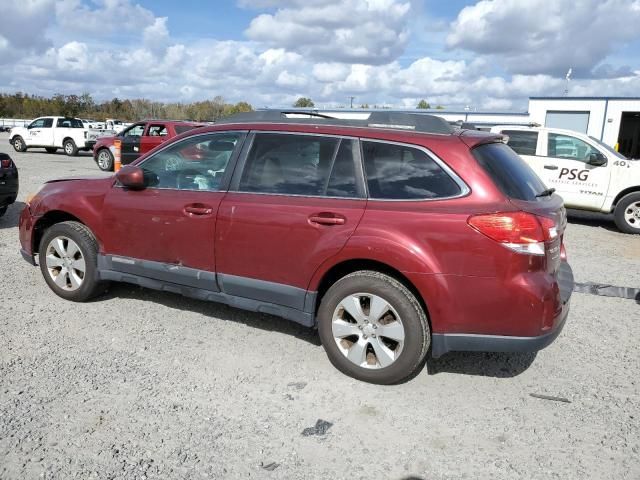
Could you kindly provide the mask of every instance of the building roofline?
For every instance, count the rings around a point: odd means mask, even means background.
[[[523,111],[513,112],[473,111],[471,110],[466,111],[439,109],[377,109],[367,108],[363,109],[359,108],[335,108],[315,107],[307,108],[295,107],[283,109],[294,112],[298,110],[302,112],[308,111],[327,112],[363,113],[381,112],[400,113],[408,113],[432,115],[448,114],[471,115],[503,115],[528,116],[530,112]],[[270,108],[259,108],[256,110],[281,110],[280,108],[274,107]]]
[[[625,100],[640,101],[640,97],[618,97],[614,96],[610,97],[591,97],[587,96],[583,97],[574,97],[552,96],[536,96],[534,97],[529,97],[529,100],[599,100],[603,101],[618,100]]]

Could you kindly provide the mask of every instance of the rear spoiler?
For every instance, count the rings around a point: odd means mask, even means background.
[[[482,145],[496,143],[507,143],[509,139],[507,135],[496,133],[492,133],[475,130],[464,130],[459,133],[460,140],[470,148],[474,148]]]

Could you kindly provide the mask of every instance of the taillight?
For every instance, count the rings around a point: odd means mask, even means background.
[[[469,217],[468,224],[484,235],[512,250],[522,254],[539,255],[545,255],[545,242],[557,238],[557,228],[553,219],[519,211],[476,215]]]
[[[3,168],[11,168],[12,166],[12,161],[9,157],[9,159],[4,159],[0,160],[0,166]]]

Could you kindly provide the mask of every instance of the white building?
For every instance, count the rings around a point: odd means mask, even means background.
[[[529,120],[544,126],[569,129],[582,132],[600,140],[613,147],[617,147],[622,154],[630,158],[640,158],[640,97],[531,97],[529,101]]]
[[[464,122],[473,124],[479,128],[486,129],[496,125],[520,125],[537,124],[543,126],[568,129],[585,133],[613,147],[617,147],[622,154],[630,158],[640,158],[640,97],[530,97],[528,112],[510,112],[430,110],[388,110],[412,113],[426,113],[440,116],[451,122]],[[334,115],[339,118],[347,118],[354,119],[365,118],[372,109],[322,109],[323,113]]]

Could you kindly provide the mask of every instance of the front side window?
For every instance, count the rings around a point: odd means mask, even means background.
[[[506,130],[501,132],[509,137],[508,146],[512,148],[518,155],[528,155],[532,156],[536,155],[536,150],[538,138],[538,132],[532,131],[510,130]]]
[[[149,187],[154,188],[215,191],[219,189],[230,159],[243,134],[234,132],[232,133],[200,135],[183,140],[155,154],[140,165],[144,172],[145,178]]]
[[[547,155],[551,157],[574,160],[586,163],[589,159],[591,154],[600,153],[598,150],[582,140],[572,136],[560,134],[549,133],[548,140],[548,148]]]
[[[461,194],[461,189],[451,177],[428,155],[424,151],[407,146],[380,142],[363,141],[364,166],[370,197],[374,199],[387,199],[402,200],[442,198],[455,196]]]
[[[43,128],[45,119],[36,119],[30,124],[28,128]]]
[[[357,145],[353,139],[291,134],[256,134],[239,184],[239,191],[248,192],[313,196],[357,197],[354,156]]]
[[[143,124],[137,124],[139,125],[135,125],[128,129],[123,132],[123,136],[128,137],[137,137],[142,136],[144,129],[145,125]]]

